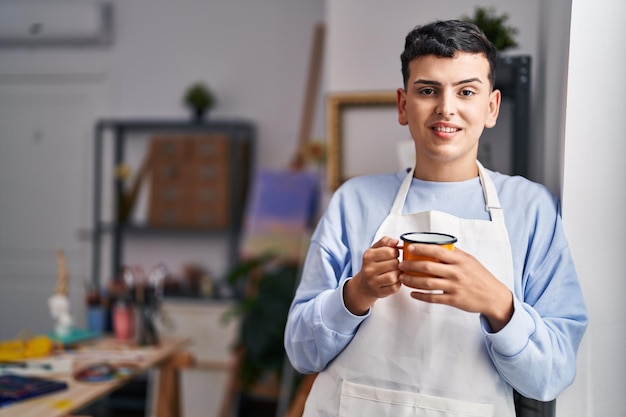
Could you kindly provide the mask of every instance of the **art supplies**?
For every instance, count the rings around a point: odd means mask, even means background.
[[[67,383],[60,381],[37,377],[10,374],[0,375],[0,408],[19,401],[67,389]]]

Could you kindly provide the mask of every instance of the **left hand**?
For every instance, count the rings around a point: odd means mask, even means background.
[[[456,247],[451,251],[437,245],[421,244],[410,244],[408,250],[417,255],[425,256],[437,259],[441,262],[424,260],[412,261],[404,261],[399,264],[399,269],[403,272],[400,276],[400,281],[405,285],[415,289],[444,291],[441,293],[423,293],[415,291],[411,293],[412,298],[426,302],[449,305],[465,311],[483,314],[488,320],[493,332],[499,331],[508,323],[513,313],[513,296],[510,290],[488,270],[472,255]],[[420,277],[407,274],[407,270],[431,275],[426,277]]]

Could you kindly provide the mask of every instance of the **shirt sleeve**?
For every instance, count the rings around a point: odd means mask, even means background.
[[[521,285],[516,286],[514,301],[514,313],[509,323],[498,332],[492,334],[487,319],[481,316],[481,324],[486,337],[488,353],[502,377],[524,396],[542,401],[551,401],[573,382],[576,371],[576,354],[588,322],[587,312],[578,278],[562,226],[558,210],[543,207],[531,223],[534,230],[526,234],[529,238],[526,254],[517,253],[513,256],[524,256],[525,264]]]
[[[338,269],[338,264],[332,260],[333,256],[314,239],[311,244],[303,272],[301,281],[291,306],[285,331],[285,348],[291,363],[298,372],[305,373],[319,372],[347,346],[354,336],[360,324],[369,314],[362,316],[355,316],[346,308],[343,299],[343,287],[349,279],[349,268]]]

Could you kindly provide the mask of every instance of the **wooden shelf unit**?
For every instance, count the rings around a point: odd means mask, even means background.
[[[97,286],[101,285],[102,247],[103,236],[110,235],[110,270],[113,275],[119,273],[124,265],[124,240],[127,235],[132,234],[171,236],[206,236],[211,239],[221,239],[228,245],[229,265],[234,265],[237,257],[245,201],[253,169],[256,130],[253,124],[244,120],[211,120],[195,122],[185,120],[149,119],[104,119],[97,122],[95,129],[94,160],[92,255],[92,282]],[[125,163],[127,142],[147,135],[149,142],[146,149],[150,156],[146,170],[150,177],[150,196],[147,223],[136,224],[132,219],[120,219],[120,210],[114,211],[112,220],[103,218],[103,187],[111,187],[112,207],[120,207],[120,197],[125,189],[121,178],[104,178],[105,167],[103,163],[105,146],[112,146],[112,163],[111,172]]]

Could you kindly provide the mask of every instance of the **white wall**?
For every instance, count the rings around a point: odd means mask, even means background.
[[[623,299],[626,292],[624,244],[624,234],[626,230],[626,188],[623,183],[626,176],[626,144],[625,135],[620,126],[626,112],[624,75],[626,71],[626,59],[624,52],[626,5],[622,0],[599,0],[592,2],[573,0],[572,7],[570,54],[567,87],[567,104],[563,188],[563,216],[590,312],[590,323],[579,358],[580,373],[575,383],[563,397],[558,416],[567,417],[626,416],[626,402],[623,397],[626,387],[626,309]]]

